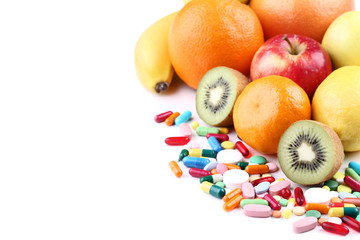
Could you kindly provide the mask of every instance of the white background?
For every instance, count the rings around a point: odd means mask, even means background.
[[[177,127],[168,127],[164,124],[157,124],[152,120],[155,114],[169,110],[182,112],[190,109],[193,113],[193,119],[200,121],[195,110],[195,92],[180,81],[175,81],[168,93],[160,96],[147,91],[141,86],[136,77],[134,67],[134,50],[137,39],[148,26],[162,17],[183,7],[182,0],[124,1],[82,1],[78,0],[48,1],[13,1],[0,2],[0,239],[198,239],[239,239],[245,237],[263,238],[270,236],[287,239],[303,238],[334,237],[318,227],[313,231],[300,235],[294,234],[291,229],[293,221],[301,218],[294,216],[289,219],[258,219],[245,217],[240,209],[227,213],[222,210],[222,201],[202,192],[197,179],[190,178],[185,168],[183,178],[177,180],[168,167],[169,160],[176,160],[182,148],[165,146],[164,141],[166,137],[179,135]],[[342,170],[350,160],[359,160],[360,154],[347,154]],[[206,141],[195,137],[204,147],[208,147]],[[352,229],[348,237],[358,237]],[[236,141],[236,134],[232,131],[231,140]],[[267,156],[270,162],[275,160],[275,156]],[[274,175],[279,178],[283,173],[279,172]]]

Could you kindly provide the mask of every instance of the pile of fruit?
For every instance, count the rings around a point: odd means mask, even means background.
[[[149,27],[139,38],[135,52],[135,63],[138,79],[147,89],[159,93],[165,92],[170,86],[175,73],[190,87],[196,90],[196,110],[199,117],[210,126],[217,127],[233,126],[239,138],[249,146],[262,154],[277,154],[281,169],[287,177],[298,184],[311,185],[325,182],[330,179],[337,173],[343,162],[345,152],[360,152],[360,12],[354,11],[354,0],[253,0],[249,1],[229,0],[188,0],[182,9],[163,18]]]

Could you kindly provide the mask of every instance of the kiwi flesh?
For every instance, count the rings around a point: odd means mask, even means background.
[[[305,185],[314,185],[325,181],[329,179],[338,171],[342,164],[344,157],[344,150],[340,139],[333,129],[319,122],[310,120],[302,120],[294,123],[285,131],[280,140],[278,147],[278,158],[281,169],[288,178],[294,182]]]
[[[249,82],[249,79],[239,71],[226,67],[220,66],[212,69],[207,72],[200,81],[196,93],[196,110],[200,118],[206,123],[212,126],[229,126],[233,125],[232,112],[236,99]]]

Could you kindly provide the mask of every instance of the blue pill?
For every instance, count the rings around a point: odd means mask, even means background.
[[[255,185],[254,191],[255,189],[256,194],[262,194],[266,192],[267,192],[270,187],[270,182],[264,181],[266,182],[262,182],[256,186]]]
[[[214,169],[215,169],[218,164],[218,162],[214,161],[213,161],[209,163],[204,167],[204,170],[209,171],[213,170]]]
[[[342,200],[345,198],[356,198],[356,196],[350,193],[346,192],[340,192],[338,195],[338,197]]]
[[[183,161],[183,163],[186,167],[191,168],[204,169],[204,168],[210,161],[210,160],[206,158],[196,157],[184,157],[182,161]]]
[[[356,173],[360,175],[360,164],[354,161],[350,161],[348,165],[348,167],[353,169]]]
[[[182,123],[189,121],[192,115],[191,111],[185,111],[185,112],[179,115],[175,120],[175,124],[178,126]]]
[[[224,149],[222,147],[221,145],[217,139],[213,136],[212,136],[208,138],[208,142],[210,146],[214,151],[218,152]]]

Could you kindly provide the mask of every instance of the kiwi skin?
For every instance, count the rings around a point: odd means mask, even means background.
[[[244,89],[249,83],[250,81],[245,75],[238,71],[229,67],[220,66],[214,68],[223,68],[229,70],[235,76],[237,83],[236,91],[236,95],[235,100],[233,104],[234,105],[237,98]],[[220,122],[215,124],[207,122],[206,119],[201,118],[200,113],[199,115],[202,120],[206,123],[212,126],[217,127],[221,127],[232,126],[233,124],[233,107],[232,109],[226,118],[225,118]],[[199,111],[197,108],[197,112],[199,113]],[[209,70],[210,71],[214,69]]]
[[[317,124],[322,127],[324,131],[328,134],[333,144],[335,153],[335,159],[333,167],[329,173],[321,180],[317,182],[309,183],[309,184],[298,182],[299,184],[306,185],[313,185],[321,183],[332,178],[332,177],[340,168],[343,162],[344,158],[344,149],[341,141],[339,137],[333,129],[326,125],[322,123],[312,120],[299,120],[302,121],[308,121]],[[286,176],[291,180],[291,176]],[[278,149],[279,153],[280,149]]]

